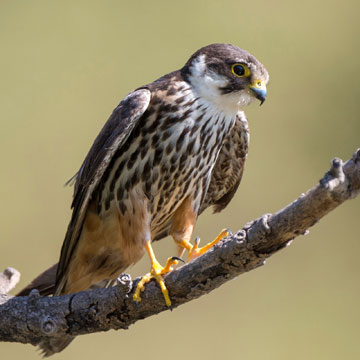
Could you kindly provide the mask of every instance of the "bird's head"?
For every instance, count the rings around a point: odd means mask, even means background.
[[[267,92],[266,87],[269,77],[268,73],[264,66],[253,56],[246,51],[232,45],[226,44],[213,44],[202,48],[192,55],[181,71],[183,75],[192,86],[198,95],[207,101],[214,104],[219,110],[235,112],[252,102],[254,99],[258,99],[261,105],[265,101]]]

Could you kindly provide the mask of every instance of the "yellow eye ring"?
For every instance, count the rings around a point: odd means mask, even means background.
[[[240,77],[246,77],[250,75],[250,71],[249,67],[244,64],[238,63],[232,65],[232,72],[235,76]]]

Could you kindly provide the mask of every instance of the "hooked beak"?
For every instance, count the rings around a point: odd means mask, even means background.
[[[260,99],[260,105],[262,105],[266,99],[267,93],[265,82],[261,80],[255,80],[250,86],[249,84],[249,89],[250,89],[254,97],[256,97],[259,101]]]

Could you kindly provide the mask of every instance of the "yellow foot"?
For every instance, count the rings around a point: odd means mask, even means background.
[[[171,308],[171,302],[163,277],[167,273],[172,271],[174,265],[178,264],[178,261],[184,261],[180,258],[176,257],[172,257],[167,260],[165,267],[163,267],[158,263],[156,259],[153,261],[152,266],[150,272],[143,276],[137,285],[137,287],[133,296],[133,300],[138,303],[141,301],[140,293],[145,290],[145,284],[149,282],[153,279],[157,281],[160,286],[162,292],[167,306]]]
[[[193,259],[198,257],[203,254],[216,244],[221,240],[226,237],[230,234],[230,230],[226,229],[223,229],[220,233],[214,240],[203,247],[199,248],[198,246],[200,242],[200,238],[198,236],[196,239],[194,244],[189,252],[188,257],[188,261],[190,261]]]

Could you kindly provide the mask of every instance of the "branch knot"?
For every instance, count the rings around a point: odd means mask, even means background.
[[[339,193],[347,190],[347,184],[346,177],[343,170],[343,164],[342,160],[338,158],[334,158],[331,162],[331,168],[324,176],[320,181],[320,186],[325,189],[329,190],[332,193],[339,192]]]
[[[116,279],[116,283],[119,289],[119,291],[125,294],[129,294],[131,292],[133,285],[133,283],[130,274],[126,273],[122,273],[124,274],[120,274],[120,276]]]
[[[47,317],[45,317],[42,322],[41,325],[41,330],[44,334],[49,335],[55,331],[57,327],[54,321]]]
[[[259,246],[259,244],[266,242],[266,238],[271,234],[271,228],[269,224],[272,214],[268,213],[263,215],[259,218],[254,221],[245,224],[244,229],[246,231],[246,235],[248,243],[247,247],[250,251],[254,248]]]

